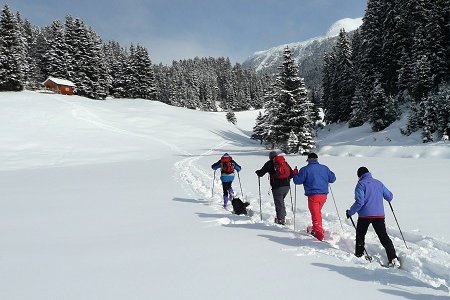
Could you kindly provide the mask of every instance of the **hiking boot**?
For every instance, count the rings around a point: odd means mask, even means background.
[[[360,243],[359,245],[358,242],[355,246],[355,253],[354,253],[356,257],[360,257],[364,255],[365,250],[365,246],[364,243]]]
[[[226,196],[223,197],[224,202],[223,207],[226,208],[228,203],[229,198]]]
[[[392,259],[388,264],[388,267],[391,268],[395,268],[397,269],[401,267],[401,266],[400,262],[398,258],[396,258]]]
[[[312,235],[313,236],[315,236],[314,229],[313,231],[313,226],[307,226],[306,230],[307,232],[308,233]]]

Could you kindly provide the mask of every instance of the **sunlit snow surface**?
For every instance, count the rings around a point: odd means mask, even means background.
[[[96,101],[79,97],[30,92],[0,93],[0,277],[2,281],[0,299],[294,299],[344,299],[364,295],[364,299],[449,299],[450,266],[449,197],[450,143],[439,142],[423,145],[419,133],[408,137],[401,135],[399,129],[405,126],[405,117],[380,133],[371,133],[369,125],[351,129],[344,125],[333,125],[320,130],[317,137],[319,161],[329,166],[338,176],[323,210],[324,226],[327,231],[326,242],[320,242],[302,233],[311,220],[302,187],[292,187],[292,196],[286,197],[289,225],[284,228],[273,224],[274,208],[267,178],[261,178],[262,222],[259,207],[260,196],[258,180],[254,172],[267,161],[268,151],[249,138],[258,111],[237,113],[237,126],[227,123],[224,113],[193,111],[144,100],[116,100]],[[406,248],[389,206],[385,205],[388,232],[403,263],[403,270],[386,269],[377,262],[369,263],[352,255],[354,246],[354,230],[344,211],[352,204],[357,168],[364,165],[394,193],[393,207],[406,241]],[[239,196],[250,203],[251,217],[237,216],[221,207],[221,184],[210,167],[226,151],[243,167],[233,186]],[[366,239],[367,251],[382,263],[386,262],[385,253],[371,228]],[[306,162],[303,156],[289,155],[286,160],[293,166],[303,166]],[[295,229],[291,203],[296,204]]]

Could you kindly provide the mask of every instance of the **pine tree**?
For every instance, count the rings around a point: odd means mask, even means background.
[[[424,98],[427,98],[431,90],[432,83],[431,80],[431,67],[428,59],[426,55],[422,55],[416,63],[414,67],[415,67],[413,71],[415,80],[412,87],[412,95],[416,101],[420,101]]]
[[[64,34],[64,28],[60,21],[54,21],[47,31],[46,48],[45,53],[43,57],[45,72],[45,77],[51,76],[59,78],[67,78],[69,74],[67,69],[68,63],[68,54]]]
[[[424,143],[432,142],[433,138],[432,134],[438,129],[438,109],[436,99],[434,96],[431,95],[425,99],[424,105],[423,125],[424,123],[422,134],[422,139]]]
[[[324,57],[323,76],[322,83],[323,95],[322,99],[324,112],[325,114],[324,120],[328,123],[332,123],[337,122],[338,119],[337,115],[338,113],[336,101],[337,98],[335,78],[334,75],[335,75],[336,59],[333,52],[325,55]]]
[[[439,99],[438,104],[439,109],[440,107],[439,122],[438,128],[440,135],[442,135],[447,132],[447,135],[450,135],[450,84],[447,84],[440,89],[440,93],[438,95]]]
[[[414,76],[413,72],[414,68],[414,64],[412,63],[411,54],[404,49],[403,50],[399,63],[401,67],[398,71],[398,88],[399,92],[398,96],[400,103],[408,103],[409,98],[403,96],[406,95],[410,95],[413,89],[414,80]]]
[[[134,48],[129,61],[132,67],[133,77],[135,79],[132,83],[130,87],[133,98],[140,98],[145,99],[156,100],[156,91],[155,76],[153,70],[151,61],[149,57],[148,52],[146,48],[139,45]]]
[[[431,69],[433,73],[432,84],[432,89],[436,92],[441,81],[446,79],[449,72],[447,62],[450,58],[447,54],[447,50],[445,38],[445,33],[449,31],[450,28],[444,29],[446,25],[444,19],[443,10],[445,6],[443,1],[437,0],[429,7],[426,16],[427,18],[425,28],[426,37],[424,42],[426,47]],[[446,15],[450,14],[448,11]]]
[[[17,32],[19,47],[18,49],[19,53],[15,53],[19,56],[20,61],[19,63],[22,76],[21,80],[23,85],[28,85],[29,79],[30,67],[28,57],[28,44],[27,33],[25,30],[25,24],[19,12],[16,12]]]
[[[355,88],[353,76],[354,73],[352,60],[351,45],[347,34],[344,29],[341,29],[335,49],[336,64],[334,77],[337,90],[336,98],[337,107],[332,108],[338,112],[337,119],[336,121],[349,121],[352,109],[351,106]]]
[[[157,100],[162,102],[165,103],[169,103],[169,99],[170,77],[170,68],[167,66],[160,63],[159,65],[155,66],[154,67],[155,81],[157,94],[155,96]]]
[[[228,121],[234,125],[236,125],[237,121],[235,114],[233,111],[228,111],[226,115],[226,117],[227,121]]]
[[[269,88],[264,97],[264,107],[263,122],[264,122],[262,127],[265,131],[263,132],[263,136],[265,144],[269,146],[270,149],[274,149],[277,143],[278,138],[274,129],[274,121],[276,117],[276,114],[280,108],[280,103],[276,100],[275,96],[276,84],[274,83],[272,87]]]
[[[368,103],[367,99],[363,97],[360,87],[358,86],[355,91],[352,101],[352,105],[351,106],[352,110],[351,115],[349,122],[349,127],[355,127],[362,126],[368,119]]]
[[[369,114],[368,99],[364,94],[365,89],[363,86],[361,78],[363,77],[361,72],[362,68],[362,52],[361,54],[362,43],[360,29],[357,29],[354,33],[352,39],[351,45],[352,49],[352,55],[351,59],[353,63],[354,73],[353,77],[356,81],[354,85],[354,94],[352,98],[351,107],[351,114],[349,122],[349,127],[355,127],[363,125],[367,121],[369,121]]]
[[[373,106],[374,108],[371,115],[372,129],[374,131],[380,131],[388,127],[391,123],[395,121],[395,115],[396,117],[394,102],[392,97],[386,95],[384,90],[381,84],[379,79],[376,79],[373,93],[373,97],[370,99],[372,108]]]
[[[26,63],[28,67],[28,72],[24,76],[24,84],[26,88],[36,89],[41,87],[43,80],[43,74],[41,74],[40,67],[38,52],[40,48],[40,45],[38,45],[37,37],[39,32],[38,28],[32,25],[29,21],[25,19],[23,23],[23,29],[25,37],[27,50],[26,48]]]
[[[92,29],[87,27],[81,19],[67,16],[65,26],[66,30],[65,37],[68,55],[68,78],[75,83],[77,95],[88,97],[94,99],[105,99],[107,95],[109,82],[111,81],[107,64],[104,54],[101,39]]]
[[[260,141],[260,144],[262,144],[265,138],[265,133],[267,132],[266,128],[266,124],[265,119],[263,115],[260,110],[256,119],[255,125],[253,128],[253,132],[251,136],[251,139]]]
[[[280,149],[287,151],[287,144],[291,130],[298,136],[308,138],[311,134],[313,126],[313,106],[307,96],[307,92],[303,80],[298,75],[298,69],[292,56],[291,50],[286,46],[284,53],[284,60],[283,65],[279,67],[281,70],[276,82],[273,99],[277,104],[272,106],[270,114],[272,116],[271,125],[271,133]],[[306,148],[310,148],[310,145],[306,145],[309,141],[299,139],[301,144]]]
[[[22,66],[23,60],[24,46],[20,36],[20,32],[18,24],[15,17],[10,11],[8,5],[5,5],[2,11],[2,14],[0,18],[0,91],[19,91],[23,89],[23,78],[24,78]]]
[[[298,153],[299,151],[299,139],[292,129],[291,130],[287,144],[287,152],[290,153]]]
[[[361,43],[360,50],[359,74],[362,78],[359,78],[360,84],[359,86],[361,95],[366,98],[370,98],[374,84],[377,75],[383,74],[382,70],[383,62],[381,57],[383,41],[383,25],[386,12],[385,1],[381,0],[368,0],[367,7],[363,19],[363,23],[360,28],[361,34],[361,39],[365,42]],[[369,110],[373,109],[369,106]]]

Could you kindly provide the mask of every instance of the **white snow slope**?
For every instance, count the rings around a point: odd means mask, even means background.
[[[383,132],[374,134],[365,126],[353,129],[335,125],[318,132],[319,160],[329,166],[338,176],[322,212],[327,233],[326,242],[320,242],[302,233],[310,221],[302,186],[292,187],[292,202],[296,202],[295,229],[290,196],[285,199],[290,223],[286,228],[273,224],[274,208],[267,179],[261,179],[262,217],[260,221],[258,181],[254,173],[267,159],[268,150],[248,139],[257,111],[237,113],[237,127],[226,122],[224,113],[208,113],[167,106],[161,103],[141,100],[117,100],[95,101],[73,96],[21,92],[0,94],[0,276],[1,280],[0,299],[327,299],[449,299],[450,266],[449,197],[450,144],[441,142],[423,146],[418,136],[404,137],[398,133],[405,120],[397,122]],[[385,253],[371,228],[367,236],[367,251],[378,260],[370,263],[352,256],[354,245],[354,230],[344,213],[352,203],[357,167],[367,166],[375,177],[383,181],[394,193],[393,207],[407,244],[406,248],[389,205],[385,206],[388,231],[403,262],[403,270],[384,269],[377,261],[386,262]],[[243,167],[233,186],[240,196],[250,202],[251,216],[237,216],[221,207],[221,184],[210,167],[226,151]],[[306,158],[294,155],[286,157],[292,166],[303,166]]]

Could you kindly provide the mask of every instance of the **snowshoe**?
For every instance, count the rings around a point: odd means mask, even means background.
[[[281,225],[285,225],[285,223],[286,225],[285,220],[279,219],[275,217],[274,222],[277,224]]]
[[[398,258],[395,258],[393,259],[389,262],[387,266],[390,268],[392,268],[399,269],[401,266],[401,264]]]

